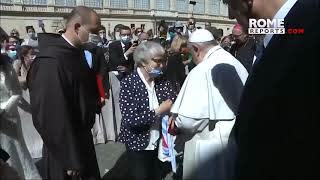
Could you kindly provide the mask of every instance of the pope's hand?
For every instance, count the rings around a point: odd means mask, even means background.
[[[168,128],[173,130],[175,126],[175,117],[173,116],[172,115],[169,119],[169,124],[168,122],[169,126],[170,127]]]

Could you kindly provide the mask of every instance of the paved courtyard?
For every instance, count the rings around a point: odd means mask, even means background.
[[[106,143],[108,144],[102,144],[96,145],[96,150],[99,167],[102,179],[105,180],[115,180],[124,179],[124,180],[128,179],[127,177],[128,171],[128,167],[127,158],[125,152],[125,147],[123,144],[119,143],[111,142]],[[172,178],[172,173],[169,173],[165,179],[166,180],[171,180]]]

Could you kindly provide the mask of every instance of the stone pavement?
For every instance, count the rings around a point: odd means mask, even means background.
[[[102,179],[103,180],[130,180],[128,177],[128,168],[129,168],[126,155],[125,152],[125,147],[123,144],[110,141],[106,144],[101,144],[95,145],[96,154],[98,162],[100,172]],[[44,172],[41,165],[43,160],[39,159],[34,159],[34,163],[35,163],[40,173]],[[164,180],[173,180],[172,176],[173,174],[174,173],[169,173]],[[176,177],[175,180],[179,180]]]
[[[104,179],[123,179],[127,176],[124,175],[127,174],[126,160],[125,153],[125,147],[123,144],[110,141],[106,144],[99,144],[95,146],[97,157],[98,162],[101,176]]]
[[[119,143],[111,142],[106,143],[108,144],[99,144],[95,146],[100,171],[102,179],[105,180],[124,180],[128,179],[127,177],[128,171],[128,167],[127,158],[125,152],[125,147],[123,144]],[[166,180],[172,180],[172,173],[169,173],[165,179]]]

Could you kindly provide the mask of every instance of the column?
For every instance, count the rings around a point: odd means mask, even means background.
[[[170,0],[170,9],[169,7],[170,11],[176,11],[176,0]]]
[[[134,0],[128,0],[128,9],[134,9]]]

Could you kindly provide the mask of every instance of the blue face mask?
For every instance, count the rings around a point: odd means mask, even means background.
[[[13,60],[17,59],[16,58],[17,52],[15,51],[11,51],[11,50],[7,52],[7,55]]]
[[[161,69],[162,68],[154,68],[150,67],[151,69],[150,73],[149,71],[147,71],[150,77],[155,78],[161,76],[163,73]]]
[[[125,44],[126,44],[130,42],[131,42],[131,38],[127,35],[125,36],[121,36],[121,41]]]

